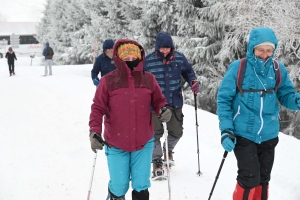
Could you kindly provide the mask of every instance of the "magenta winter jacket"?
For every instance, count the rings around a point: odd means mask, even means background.
[[[96,91],[91,110],[89,125],[90,125],[90,130],[102,134],[102,120],[104,117],[104,139],[112,146],[130,152],[136,151],[143,148],[143,147],[154,134],[154,126],[152,120],[152,116],[150,110],[151,105],[158,115],[160,108],[167,104],[165,97],[163,96],[160,88],[154,76],[150,73],[143,70],[144,51],[141,45],[134,41],[124,39],[117,42],[114,47],[114,56],[113,58],[117,69],[102,77],[99,85]],[[132,72],[127,66],[125,62],[116,57],[116,48],[123,43],[132,43],[140,46],[142,54],[142,61]]]

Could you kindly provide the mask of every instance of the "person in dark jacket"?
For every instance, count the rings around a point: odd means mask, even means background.
[[[14,64],[14,60],[17,60],[16,56],[13,50],[12,51],[12,47],[9,47],[8,52],[6,54],[5,58],[7,58],[9,70],[10,76],[15,75],[15,73],[14,68],[15,68]]]
[[[48,74],[48,66],[49,68],[49,74],[51,77],[52,73],[52,67],[53,61],[52,61],[54,53],[53,49],[50,47],[49,42],[46,42],[46,46],[43,51],[43,56],[45,56],[45,72],[44,76],[47,76]]]
[[[191,65],[183,54],[176,51],[175,50],[172,39],[169,33],[165,32],[159,32],[156,37],[155,51],[145,58],[144,69],[152,73],[156,78],[163,93],[166,98],[170,108],[172,108],[173,114],[169,122],[166,123],[168,132],[168,148],[170,164],[174,162],[173,155],[173,150],[183,134],[183,118],[184,116],[182,112],[183,100],[181,84],[181,76],[186,80],[191,87],[192,91],[197,94],[199,90],[199,85],[194,71]],[[162,157],[164,152],[164,159],[166,161],[165,144],[162,150],[160,139],[163,136],[164,130],[163,124],[156,113],[152,112],[155,129],[155,146],[152,159],[153,165],[153,176],[163,175],[161,170],[163,163]],[[161,172],[158,175],[157,171]]]
[[[103,46],[103,53],[97,57],[97,58],[94,64],[93,68],[91,72],[91,75],[94,85],[97,86],[99,85],[99,80],[98,75],[101,71],[101,77],[102,77],[108,73],[116,69],[115,65],[112,59],[113,53],[113,48],[114,44],[113,40],[109,39],[108,39],[104,41]]]
[[[106,153],[110,177],[108,188],[110,199],[124,200],[131,179],[132,185],[132,199],[137,200],[149,200],[149,196],[151,161],[154,143],[154,128],[151,116],[150,106],[152,107],[155,113],[159,116],[161,121],[166,122],[171,118],[172,112],[166,108],[167,102],[154,76],[150,73],[143,70],[144,50],[142,46],[135,41],[126,39],[122,39],[116,42],[113,51],[113,59],[117,69],[103,76],[96,90],[92,105],[89,124],[90,128],[90,138],[92,150],[96,153],[96,149],[102,149],[105,143],[105,155]],[[104,131],[102,131],[102,123],[104,123]],[[101,139],[103,134],[105,142]]]
[[[277,38],[273,30],[269,28],[254,28],[250,33],[247,49],[247,61],[242,88],[243,93],[237,91],[237,79],[239,75],[240,59],[231,63],[222,81],[218,91],[217,102],[217,113],[220,122],[221,138],[221,143],[226,152],[234,151],[238,166],[236,187],[233,193],[233,200],[251,199],[252,200],[268,200],[268,195],[269,183],[273,166],[275,154],[275,148],[278,143],[279,125],[279,117],[280,108],[278,103],[291,110],[299,110],[300,102],[300,94],[296,93],[285,66],[280,62],[274,60],[274,53],[278,44]],[[275,70],[279,70],[281,74],[281,82],[276,91]]]

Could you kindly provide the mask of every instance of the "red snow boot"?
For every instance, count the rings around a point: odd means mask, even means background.
[[[253,198],[253,200],[267,200],[268,198],[268,183],[264,183],[260,185],[255,188],[255,192]]]
[[[249,189],[245,189],[238,183],[237,182],[235,190],[233,194],[233,200],[253,200],[253,197],[255,190],[254,188],[251,189],[247,188]]]

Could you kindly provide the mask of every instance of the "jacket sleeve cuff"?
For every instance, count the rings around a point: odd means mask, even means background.
[[[222,133],[224,130],[232,130],[230,131],[234,130],[232,120],[222,120],[224,121],[220,121],[220,127]]]

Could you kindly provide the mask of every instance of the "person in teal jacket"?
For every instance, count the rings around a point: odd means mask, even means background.
[[[256,200],[264,200],[268,199],[268,191],[271,171],[273,166],[275,148],[278,142],[279,126],[279,113],[280,109],[278,103],[291,110],[299,110],[300,102],[300,94],[296,93],[285,66],[280,62],[278,62],[281,73],[281,82],[276,93],[274,90],[276,82],[275,77],[275,71],[276,67],[274,57],[274,52],[278,46],[278,41],[273,30],[269,28],[254,28],[250,33],[247,49],[247,63],[242,88],[249,91],[242,94],[237,89],[237,83],[238,71],[240,64],[240,59],[231,63],[222,81],[218,91],[217,102],[217,113],[220,122],[221,138],[222,147],[228,152],[234,150],[237,161],[238,169],[237,182],[235,190],[233,194],[233,200],[243,200],[247,199]]]

